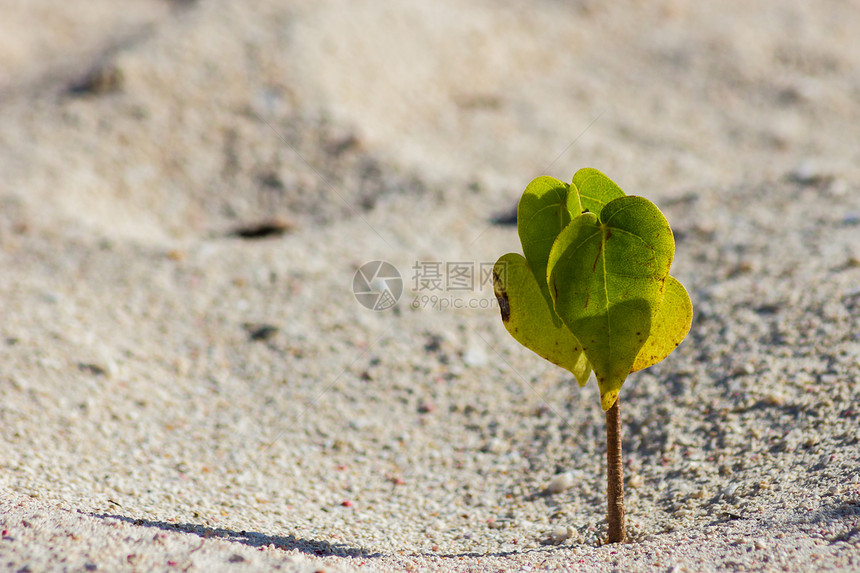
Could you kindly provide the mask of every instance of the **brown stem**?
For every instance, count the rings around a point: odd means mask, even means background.
[[[606,413],[607,431],[607,490],[608,512],[607,517],[609,532],[608,543],[623,543],[626,537],[625,520],[623,475],[619,404],[620,398],[614,404]]]

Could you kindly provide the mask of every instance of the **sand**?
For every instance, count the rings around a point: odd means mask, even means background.
[[[572,571],[858,571],[860,556],[860,51],[853,50],[860,10],[848,3],[639,2],[449,2],[238,1],[16,2],[0,0],[0,441],[0,570]],[[485,271],[502,253],[520,250],[515,227],[504,223],[528,181],[543,173],[567,180],[584,165],[601,169],[628,191],[655,200],[674,227],[677,249],[672,271],[689,289],[696,313],[690,336],[664,363],[630,377],[621,392],[629,544],[605,545],[605,433],[595,382],[580,390],[569,375],[521,347],[505,332]],[[402,276],[402,293],[393,309],[369,311],[353,295],[355,270],[368,261],[388,261]]]

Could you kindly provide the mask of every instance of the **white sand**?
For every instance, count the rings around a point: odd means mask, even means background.
[[[0,570],[329,570],[858,571],[860,559],[860,52],[853,50],[860,10],[847,3],[700,3],[492,2],[294,2],[53,2],[0,0],[0,409]],[[690,290],[697,316],[688,340],[665,362],[630,378],[621,393],[630,544],[605,546],[604,425],[594,382],[581,391],[566,374],[517,345],[503,329],[490,287],[432,292],[414,288],[416,261],[482,265],[519,246],[514,227],[490,224],[491,217],[510,211],[529,179],[544,172],[567,180],[581,166],[599,167],[630,193],[647,195],[661,206],[677,233],[673,272]],[[373,313],[357,304],[351,288],[356,267],[370,260],[390,261],[404,277],[404,293],[395,309]],[[287,225],[285,235],[255,242],[230,235],[237,227],[272,219]],[[548,496],[545,486],[563,471],[571,474],[570,488]]]

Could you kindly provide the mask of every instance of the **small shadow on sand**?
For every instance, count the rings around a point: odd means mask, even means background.
[[[487,558],[489,557],[502,558],[531,554],[549,554],[554,551],[562,551],[572,547],[562,547],[554,545],[548,545],[543,547],[492,552],[483,552],[471,551],[455,553],[421,552],[413,555],[428,558],[435,558],[441,560],[449,560],[469,558]]]
[[[343,544],[333,544],[326,541],[301,539],[291,535],[285,536],[275,536],[254,532],[238,531],[222,528],[212,528],[196,524],[184,523],[173,523],[132,518],[124,516],[109,514],[92,514],[97,518],[118,520],[138,526],[154,528],[172,532],[182,532],[197,535],[202,538],[218,539],[240,543],[253,547],[263,547],[271,545],[287,551],[295,549],[307,554],[318,556],[331,556],[361,558],[382,557],[381,553],[376,552],[372,553],[360,548],[349,547]]]
[[[800,514],[794,519],[794,523],[804,531],[820,533],[822,529],[829,530],[831,534],[823,536],[831,543],[841,542],[852,543],[860,542],[860,526],[857,525],[857,521],[860,516],[860,502],[856,501],[839,501],[827,505],[816,511],[806,514]],[[843,527],[835,527],[836,524],[843,524]]]

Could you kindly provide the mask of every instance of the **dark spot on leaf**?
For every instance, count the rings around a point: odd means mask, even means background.
[[[497,294],[497,299],[499,303],[500,311],[502,319],[506,323],[510,318],[510,307],[507,292],[503,291]]]
[[[602,253],[603,246],[605,241],[601,241],[596,258],[595,258],[592,269],[592,272],[596,272],[596,267]]]

